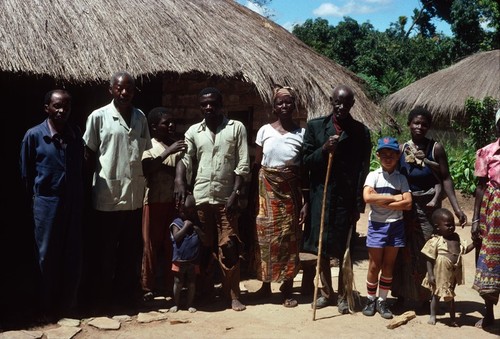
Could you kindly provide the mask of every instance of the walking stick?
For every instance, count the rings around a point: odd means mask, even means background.
[[[349,307],[349,312],[352,313],[354,312],[354,294],[353,292],[355,287],[354,284],[354,279],[350,251],[350,247],[353,225],[351,225],[348,234],[346,248],[344,255],[342,267],[342,282],[344,286],[344,290],[345,294]]]
[[[326,199],[329,179],[331,170],[333,155],[332,153],[329,153],[328,163],[327,168],[325,181],[324,185],[322,205],[320,227],[319,240],[318,249],[316,270],[314,295],[313,304],[313,321],[315,321],[316,309],[317,297],[319,280],[320,264],[322,249],[322,243],[324,226]]]

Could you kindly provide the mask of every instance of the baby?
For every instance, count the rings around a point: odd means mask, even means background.
[[[448,210],[444,208],[439,208],[432,215],[432,222],[438,234],[428,240],[421,251],[427,257],[427,274],[421,285],[432,291],[432,298],[430,306],[430,317],[428,323],[434,325],[436,322],[436,314],[440,297],[450,302],[450,326],[458,327],[455,318],[454,290],[456,285],[464,284],[464,275],[462,261],[462,255],[470,252],[474,247],[473,243],[466,245],[465,241],[461,241],[459,236],[455,231],[454,215]]]

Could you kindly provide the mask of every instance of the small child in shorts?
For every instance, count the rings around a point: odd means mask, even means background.
[[[368,219],[368,228],[366,244],[369,255],[369,264],[367,276],[367,302],[361,313],[367,316],[373,316],[377,311],[384,319],[390,319],[394,316],[388,307],[386,299],[392,283],[393,268],[399,248],[406,246],[403,219],[403,210],[410,210],[412,205],[412,197],[406,177],[399,173],[397,169],[400,153],[399,145],[396,139],[391,137],[385,137],[378,140],[376,155],[379,160],[381,167],[369,173],[365,181],[363,192],[363,197],[366,203],[370,204],[371,209]],[[377,288],[380,292],[377,298]]]
[[[474,243],[466,244],[466,241],[462,241],[457,233],[455,233],[455,223],[453,214],[447,209],[441,208],[434,211],[432,215],[432,222],[438,233],[427,241],[421,251],[427,259],[427,274],[422,283],[422,286],[428,288],[432,293],[432,298],[430,306],[430,316],[428,322],[430,324],[435,325],[436,321],[436,315],[440,297],[443,297],[444,301],[449,301],[450,309],[450,326],[456,327],[458,326],[455,320],[455,306],[454,299],[455,295],[454,290],[457,285],[464,284],[464,267],[462,261],[462,255],[470,252],[474,247]]]
[[[200,273],[199,263],[198,260],[201,243],[205,238],[205,234],[197,224],[198,220],[196,209],[195,199],[192,195],[188,195],[185,199],[184,205],[179,208],[179,217],[174,220],[170,225],[171,235],[173,246],[172,269],[174,276],[174,284],[173,291],[175,306],[170,308],[169,312],[177,312],[180,307],[181,292],[185,285],[187,288],[187,308],[190,313],[198,311],[193,306],[196,283],[196,275]]]

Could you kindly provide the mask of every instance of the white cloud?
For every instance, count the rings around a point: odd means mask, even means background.
[[[317,8],[313,10],[313,14],[320,17],[326,17],[330,16],[335,17],[341,17],[348,16],[354,14],[362,14],[371,13],[377,11],[377,9],[374,5],[383,5],[391,2],[393,0],[369,0],[359,1],[349,0],[343,6],[338,6],[332,3],[323,3]]]
[[[263,16],[266,14],[267,10],[264,6],[260,6],[252,2],[248,1],[245,4],[246,7],[259,14]]]
[[[288,21],[284,23],[281,26],[290,32],[292,32],[294,26],[297,25],[301,25],[304,23],[302,22],[294,22]]]
[[[392,0],[364,0],[364,2],[373,4],[382,5],[387,5],[392,3],[394,1]],[[401,0],[399,1],[403,1],[405,0]]]

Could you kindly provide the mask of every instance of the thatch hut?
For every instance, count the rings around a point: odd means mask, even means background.
[[[273,82],[297,87],[304,110],[308,118],[325,114],[329,111],[328,96],[334,84],[346,83],[355,89],[358,103],[354,108],[354,116],[374,128],[381,123],[382,117],[377,108],[364,94],[358,78],[344,68],[313,51],[283,28],[231,0],[202,0],[184,1],[164,0],[152,1],[132,0],[120,2],[114,0],[36,1],[3,0],[0,6],[0,22],[2,41],[0,52],[0,70],[8,73],[50,77],[60,84],[82,84],[106,82],[115,70],[125,69],[147,82],[160,76],[165,87],[160,93],[167,96],[157,103],[180,108],[197,92],[194,84],[203,81],[218,84],[228,81],[226,93],[228,108],[238,111],[254,106],[253,114],[261,116],[270,100],[270,87]],[[258,98],[261,102],[246,102],[245,96]],[[235,80],[242,84],[241,89],[235,88]],[[187,82],[193,82],[193,86],[183,86]]]
[[[223,93],[227,115],[243,120],[250,131],[249,142],[253,137],[251,133],[267,121],[270,111],[270,90],[273,83],[292,86],[298,90],[302,109],[297,118],[303,125],[308,118],[324,115],[329,112],[328,97],[334,85],[347,84],[355,90],[357,102],[353,110],[353,116],[375,129],[380,126],[384,118],[377,107],[364,94],[361,82],[354,74],[311,49],[280,26],[231,0],[128,0],[124,1],[110,0],[1,0],[0,5],[0,96],[3,105],[5,137],[7,168],[3,173],[17,188],[12,191],[12,195],[3,195],[5,216],[19,206],[22,197],[17,166],[21,139],[26,129],[43,120],[42,103],[45,92],[56,87],[66,87],[73,95],[73,118],[81,127],[92,110],[108,102],[107,82],[111,74],[120,70],[127,70],[139,80],[135,104],[146,112],[156,106],[162,105],[173,109],[177,117],[184,120],[184,127],[200,119],[197,98],[199,90],[207,86],[217,86]],[[1,258],[11,258],[28,251],[26,242],[17,242],[29,236],[28,221],[29,214],[21,213],[15,227],[2,227],[0,248],[4,251],[12,250],[12,246],[3,246],[6,239],[16,246],[14,253],[0,253]],[[24,266],[18,260],[2,266],[9,276],[19,275]],[[12,291],[12,286],[0,286],[0,291]],[[12,293],[6,298],[0,297],[2,301],[15,297],[17,293]],[[22,290],[24,284],[15,287]]]
[[[423,106],[433,113],[433,118],[441,125],[450,125],[450,121],[463,119],[465,115],[465,101],[469,97],[481,100],[489,96],[500,100],[500,50],[489,51],[477,53],[465,58],[449,67],[431,74],[411,84],[387,97],[383,104],[392,114],[405,113],[417,106]]]

